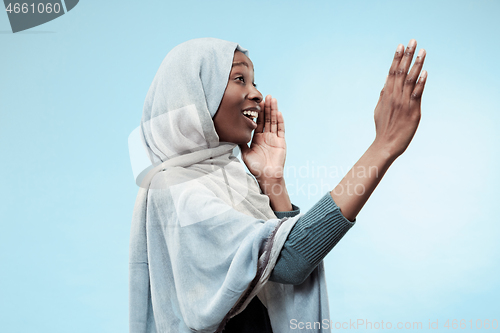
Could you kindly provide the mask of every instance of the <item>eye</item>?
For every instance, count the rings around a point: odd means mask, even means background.
[[[239,76],[235,77],[235,80],[238,80],[244,83],[245,83],[245,81],[244,76]],[[253,87],[257,88],[257,84],[255,84],[254,82],[252,83]]]

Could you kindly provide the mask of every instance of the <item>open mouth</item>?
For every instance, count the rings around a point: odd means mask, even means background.
[[[258,125],[257,126],[256,120],[258,116],[258,111],[248,110],[246,110],[242,112],[242,115],[247,119],[246,121],[249,127],[253,130],[255,130],[256,129]]]
[[[246,110],[242,112],[243,115],[249,119],[255,122],[258,116],[258,112],[256,111],[252,111]]]

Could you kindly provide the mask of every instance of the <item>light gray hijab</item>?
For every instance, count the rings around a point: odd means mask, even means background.
[[[258,185],[232,151],[238,146],[231,143],[220,143],[212,120],[222,99],[228,80],[235,50],[249,53],[238,44],[213,38],[199,38],[182,43],[170,51],[160,66],[146,97],[140,127],[130,135],[129,145],[136,183],[140,186],[134,209],[131,228],[129,272],[130,333],[173,332],[220,332],[229,319],[244,310],[253,297],[257,296],[267,308],[274,333],[289,332],[294,322],[322,322],[311,332],[329,332],[323,323],[329,320],[328,305],[323,266],[322,262],[303,284],[297,286],[280,284],[268,281],[287,236],[301,214],[292,218],[277,219],[269,204],[269,198],[262,194]]]

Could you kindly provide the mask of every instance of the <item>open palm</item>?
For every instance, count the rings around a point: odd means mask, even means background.
[[[284,119],[282,113],[278,111],[277,100],[268,95],[265,100],[261,102],[261,108],[257,120],[257,125],[249,148],[246,144],[239,146],[242,154],[242,159],[251,173],[259,180],[264,179],[269,180],[282,178],[286,156],[286,149]]]

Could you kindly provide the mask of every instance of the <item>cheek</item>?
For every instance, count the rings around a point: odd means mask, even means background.
[[[234,84],[230,84],[227,88],[223,98],[227,103],[227,105],[234,107],[234,106],[238,106],[243,102],[245,98],[245,94],[242,88],[240,87],[235,83]]]

